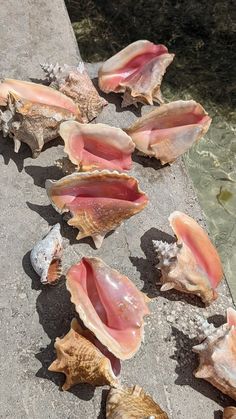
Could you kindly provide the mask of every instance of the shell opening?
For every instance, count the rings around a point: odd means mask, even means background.
[[[143,317],[149,313],[144,296],[127,277],[112,269],[99,259],[95,258],[83,258],[80,263],[72,266],[67,274],[67,287],[72,296],[71,301],[75,304],[76,310],[84,324],[108,350],[114,354],[118,359],[127,359],[132,357],[137,351],[141,343],[143,332]]]
[[[61,275],[61,267],[62,269],[61,259],[55,258],[53,258],[49,266],[48,272],[47,275],[47,283],[52,284],[53,284],[59,280]]]

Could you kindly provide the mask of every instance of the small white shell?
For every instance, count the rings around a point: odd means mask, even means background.
[[[61,273],[61,268],[62,244],[62,237],[60,233],[60,224],[58,223],[54,225],[47,235],[35,245],[30,254],[30,259],[32,266],[36,273],[40,276],[40,280],[42,284],[53,283],[58,280]]]

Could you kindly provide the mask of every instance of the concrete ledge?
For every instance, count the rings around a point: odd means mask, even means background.
[[[145,388],[169,414],[172,419],[187,419],[212,418],[221,407],[230,403],[221,393],[203,381],[192,378],[196,365],[196,356],[191,352],[195,331],[194,319],[196,315],[211,316],[215,322],[222,322],[226,307],[232,304],[226,283],[221,284],[219,301],[206,310],[197,299],[172,292],[160,294],[157,284],[158,279],[152,247],[152,239],[168,238],[171,233],[167,219],[170,213],[176,209],[186,212],[204,224],[201,211],[191,184],[181,160],[171,166],[160,169],[158,162],[136,157],[132,172],[140,181],[142,189],[150,196],[150,204],[143,212],[129,220],[115,232],[105,239],[103,246],[100,250],[94,250],[89,240],[75,242],[75,232],[67,226],[49,204],[44,188],[45,178],[57,179],[61,177],[59,169],[54,166],[55,160],[63,155],[63,147],[54,141],[35,161],[31,159],[29,150],[23,145],[18,155],[14,154],[12,140],[0,138],[1,194],[0,208],[1,214],[1,289],[0,298],[2,341],[0,356],[1,366],[1,393],[0,418],[23,419],[56,419],[60,418],[81,419],[104,418],[104,406],[107,388],[93,388],[87,385],[76,386],[69,392],[60,392],[59,387],[65,378],[61,375],[50,373],[46,369],[54,358],[53,344],[56,337],[67,333],[73,313],[73,309],[63,283],[53,288],[42,288],[29,263],[29,252],[34,244],[47,232],[48,226],[60,221],[64,240],[64,263],[65,269],[79,260],[82,255],[96,255],[128,276],[153,299],[151,305],[152,315],[147,319],[145,341],[137,355],[129,361],[123,363],[122,382],[126,384],[139,384]],[[42,78],[39,64],[46,61],[75,64],[80,57],[64,4],[62,0],[38,1],[23,0],[19,1],[9,0],[0,9],[0,36],[4,51],[0,64],[0,75],[18,78]],[[118,96],[109,95],[109,104],[97,120],[116,126],[127,126],[138,117],[131,110],[121,111]],[[96,78],[97,65],[88,65],[89,73]]]

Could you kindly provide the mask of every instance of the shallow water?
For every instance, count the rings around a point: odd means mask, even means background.
[[[236,294],[236,280],[235,276],[236,268],[236,150],[235,125],[228,121],[218,112],[217,108],[213,107],[206,108],[212,117],[212,125],[206,136],[184,157],[189,173],[192,179],[199,198],[200,203],[205,213],[209,229],[223,261],[225,273],[235,300]]]
[[[167,101],[192,98],[201,103],[212,118],[212,124],[206,136],[183,157],[195,187],[202,208],[205,214],[211,235],[220,253],[224,266],[226,276],[236,301],[236,279],[234,278],[236,269],[236,145],[235,128],[236,115],[233,111],[233,103],[235,88],[235,47],[233,42],[235,27],[231,17],[232,1],[225,2],[210,0],[206,4],[204,0],[194,1],[184,0],[180,2],[172,0],[159,1],[153,0],[139,1],[134,4],[133,0],[110,1],[88,0],[67,0],[67,5],[83,60],[92,62],[104,60],[130,43],[138,39],[148,39],[156,43],[164,43],[176,56],[174,62],[168,69],[163,82],[163,93]]]

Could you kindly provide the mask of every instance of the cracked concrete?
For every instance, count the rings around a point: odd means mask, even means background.
[[[1,393],[0,418],[63,419],[104,418],[104,410],[107,388],[93,388],[87,385],[79,385],[67,392],[61,392],[60,387],[64,379],[63,375],[48,372],[47,368],[55,356],[53,346],[55,338],[67,333],[73,313],[73,307],[63,281],[55,287],[42,287],[29,262],[29,253],[34,244],[48,231],[48,227],[60,221],[64,240],[64,250],[63,263],[64,271],[84,255],[97,255],[107,263],[131,278],[136,285],[151,297],[151,316],[146,319],[145,340],[136,356],[132,359],[122,363],[122,382],[127,385],[136,384],[143,386],[168,413],[171,419],[188,419],[211,418],[220,419],[222,408],[232,402],[209,384],[192,376],[197,363],[197,358],[191,349],[196,340],[196,328],[195,319],[197,315],[208,317],[218,325],[224,321],[226,308],[232,304],[226,281],[221,285],[219,300],[208,308],[204,308],[197,298],[174,292],[160,293],[152,243],[153,239],[171,239],[171,231],[167,220],[170,213],[176,209],[186,212],[204,225],[204,220],[191,184],[181,160],[170,166],[160,168],[158,162],[134,155],[134,166],[131,173],[139,179],[141,187],[150,196],[150,203],[144,211],[132,218],[105,239],[101,249],[95,250],[89,238],[80,242],[75,241],[76,232],[68,226],[49,204],[44,187],[46,178],[57,179],[62,176],[60,169],[54,165],[55,160],[63,156],[63,147],[59,141],[52,142],[35,161],[31,158],[29,149],[23,144],[18,155],[14,154],[12,139],[0,139],[1,154],[0,160],[1,172],[1,247],[0,251],[2,291],[0,295],[1,324],[2,328],[0,387]],[[1,77],[31,78],[40,79],[42,75],[39,64],[45,62],[75,64],[79,57],[73,33],[62,1],[54,0],[50,2],[22,0],[18,2],[11,0],[0,11],[0,31],[5,53],[0,62]],[[137,117],[140,110],[120,110],[120,97],[109,95],[109,104],[97,120],[116,126],[129,126]],[[96,77],[97,65],[87,65],[92,78]],[[141,112],[148,111],[145,106]]]

